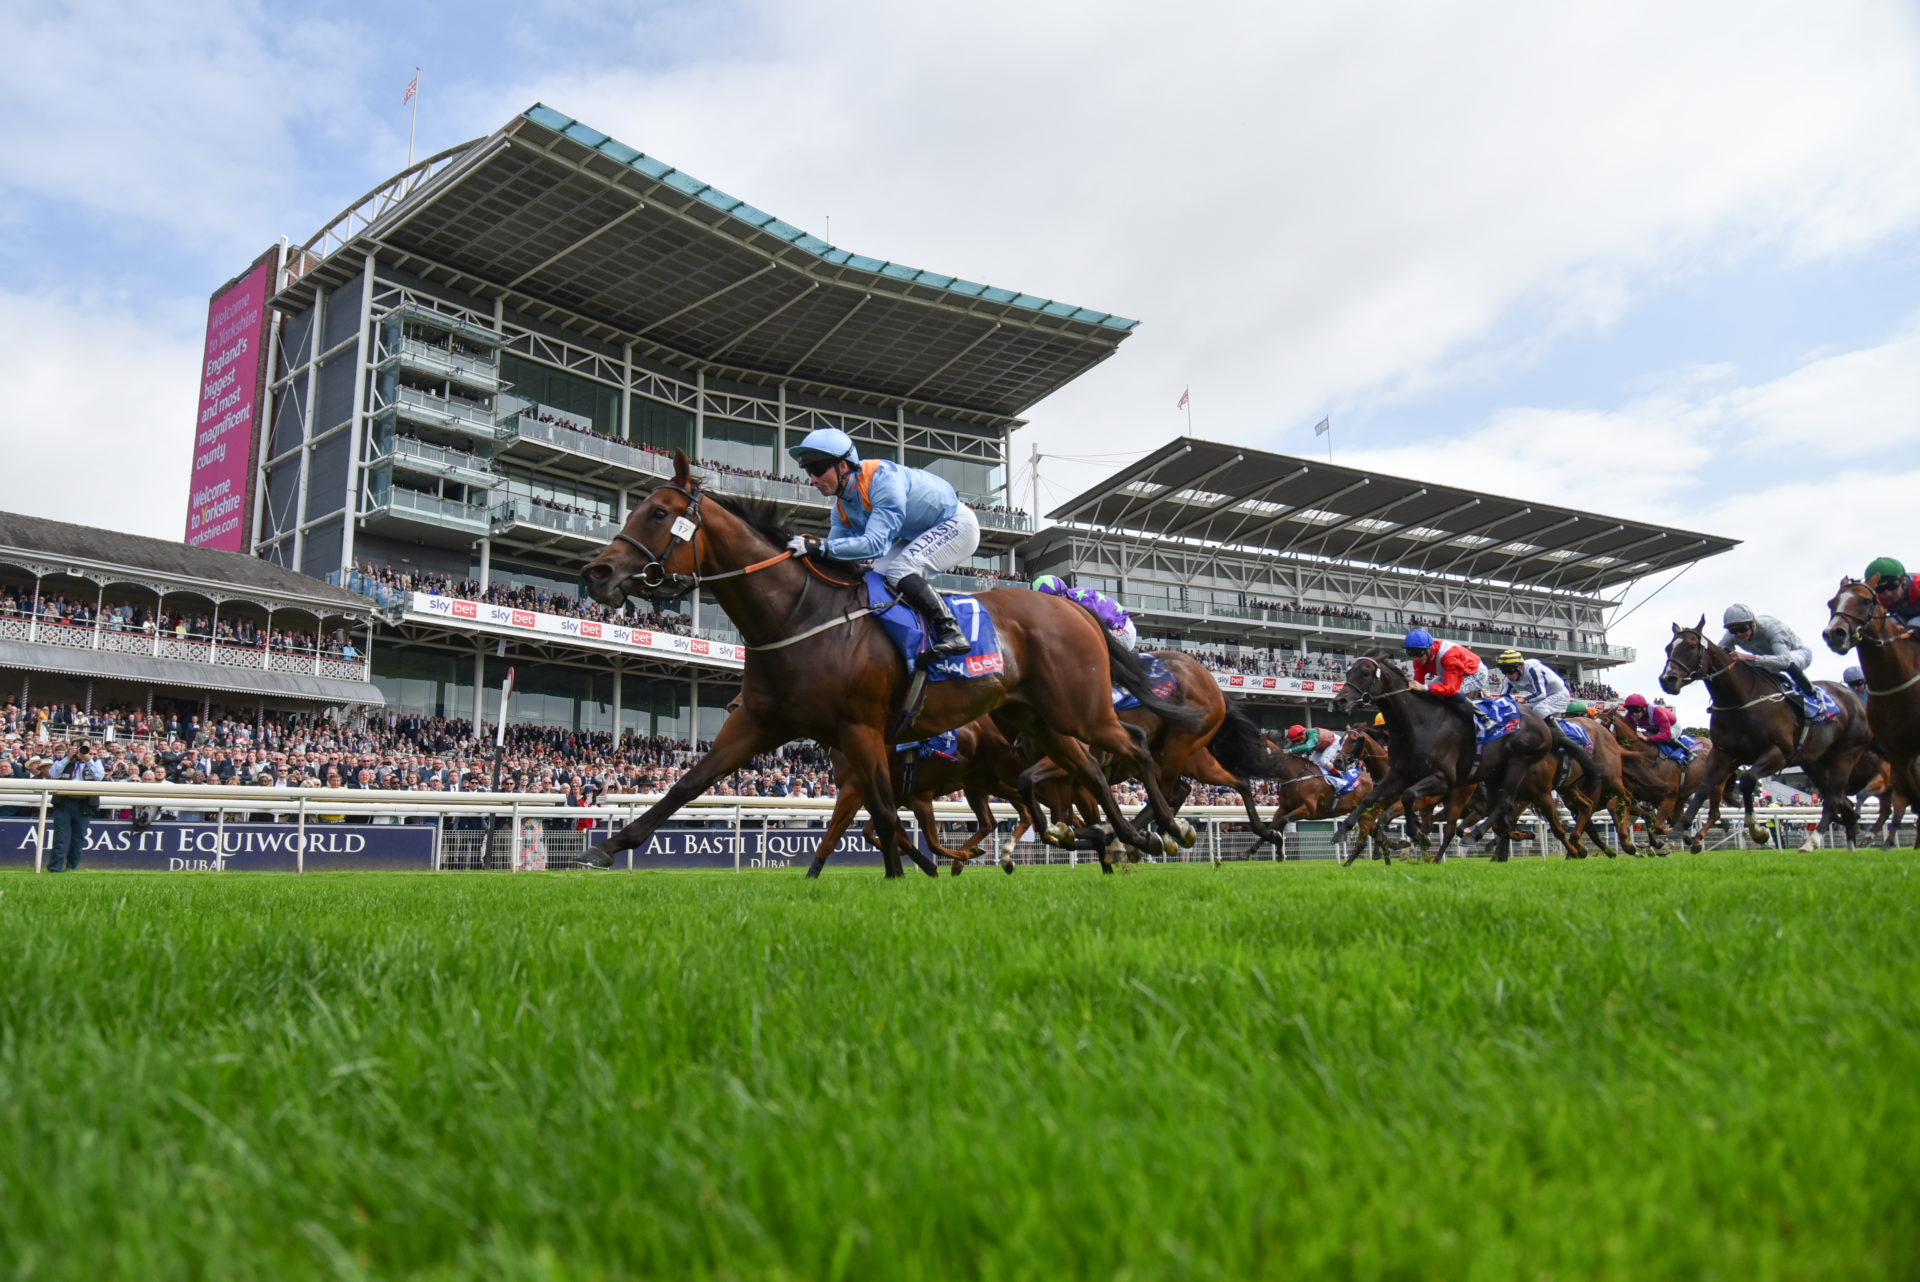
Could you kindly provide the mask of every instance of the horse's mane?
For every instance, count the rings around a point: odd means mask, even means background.
[[[707,500],[722,506],[774,546],[783,549],[798,532],[780,518],[778,506],[770,500],[736,496],[723,498],[708,492]],[[849,564],[823,555],[813,560],[830,566],[845,566]]]
[[[796,532],[780,518],[777,505],[769,500],[736,496],[723,498],[708,492],[706,499],[725,508],[775,546],[784,548]]]

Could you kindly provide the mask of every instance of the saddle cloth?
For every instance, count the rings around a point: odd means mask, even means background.
[[[917,759],[924,760],[932,758],[947,760],[957,760],[958,752],[958,731],[949,731],[940,734],[927,737],[915,744],[902,744],[901,748],[913,747],[917,749]]]
[[[1565,732],[1567,736],[1583,750],[1591,754],[1594,746],[1591,735],[1585,726],[1575,721],[1563,719],[1556,719],[1556,724]]]
[[[1164,699],[1172,695],[1177,687],[1177,680],[1156,653],[1143,653],[1138,655],[1147,671],[1151,691],[1156,697]],[[1123,687],[1115,685],[1112,689],[1112,703],[1116,712],[1141,707],[1140,700]]]
[[[1817,697],[1807,697],[1787,673],[1783,672],[1775,677],[1791,703],[1809,725],[1820,724],[1837,719],[1841,710],[1837,701],[1829,691],[1817,684],[1813,686]]]
[[[1509,697],[1475,700],[1475,705],[1483,718],[1477,725],[1476,745],[1482,748],[1519,730],[1522,723],[1521,711],[1517,703]]]
[[[1323,772],[1323,776],[1334,785],[1337,795],[1345,795],[1352,792],[1358,785],[1362,768],[1356,764],[1350,766],[1343,772],[1337,775],[1329,772]]]
[[[1697,749],[1697,741],[1691,736],[1682,734],[1677,737],[1677,743],[1661,743],[1656,745],[1664,755],[1684,767],[1689,764]]]
[[[975,678],[1004,671],[1004,662],[991,614],[970,595],[941,593],[971,645],[966,655],[940,659],[927,666],[928,681]],[[876,617],[901,653],[911,675],[930,643],[922,620],[911,608],[896,600]],[[870,571],[865,574],[869,605],[887,601],[893,596],[880,575]]]

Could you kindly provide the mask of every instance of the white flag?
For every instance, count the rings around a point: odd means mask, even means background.
[[[1330,430],[1330,418],[1324,418],[1314,427],[1314,434],[1318,436],[1327,434]]]

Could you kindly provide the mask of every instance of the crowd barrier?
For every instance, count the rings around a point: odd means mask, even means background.
[[[592,807],[565,806],[559,794],[455,793],[327,789],[0,780],[0,868],[43,870],[55,796],[88,795],[99,799],[80,864],[85,868],[169,871],[370,871],[555,870],[580,867],[590,845],[642,813],[655,796],[615,795]],[[806,866],[818,848],[833,802],[827,798],[697,798],[639,849],[623,853],[616,866],[623,870],[745,869]],[[1199,836],[1194,845],[1169,858],[1181,862],[1271,860],[1277,852],[1248,830],[1243,809],[1235,805],[1184,807]],[[996,804],[997,831],[981,846],[981,862],[991,863],[1005,847],[1017,865],[1078,864],[1091,856],[1043,845],[1028,834],[1009,844],[1014,812]],[[1286,859],[1335,859],[1346,852],[1333,841],[1334,820],[1291,823],[1283,845]],[[1757,812],[1775,847],[1797,848],[1818,823],[1817,807],[1771,807]],[[942,843],[957,847],[974,828],[973,814],[962,802],[939,802],[933,807]],[[835,865],[878,866],[881,856],[855,825],[829,856]],[[1760,845],[1734,815],[1705,835],[1709,850],[1742,850]],[[1562,848],[1538,820],[1523,825],[1533,836],[1513,846],[1518,856],[1554,855]],[[1594,837],[1611,849],[1620,846],[1609,817],[1595,816]],[[1912,845],[1911,818],[1900,829],[1899,844]],[[1845,844],[1838,831],[1822,835],[1822,845]],[[1459,852],[1470,857],[1490,853],[1484,845]],[[901,820],[919,841],[911,815]]]

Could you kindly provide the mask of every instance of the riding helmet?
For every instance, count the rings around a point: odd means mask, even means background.
[[[1648,701],[1644,695],[1636,692],[1628,695],[1624,701],[1624,706],[1629,709],[1639,710],[1648,706]]]
[[[1415,628],[1407,634],[1403,643],[1403,649],[1407,651],[1424,651],[1431,648],[1434,644],[1434,638],[1423,628]]]
[[[1306,730],[1304,726],[1299,724],[1294,724],[1287,729],[1286,736],[1289,743],[1297,743],[1303,741],[1306,736]]]
[[[1728,606],[1723,615],[1723,624],[1726,628],[1731,629],[1739,625],[1751,625],[1755,623],[1755,616],[1752,610],[1745,605],[1736,603]]]
[[[803,465],[812,457],[858,464],[860,460],[853,440],[846,432],[835,428],[820,428],[811,432],[799,443],[789,448],[788,454]]]
[[[1866,679],[1860,666],[1850,666],[1843,672],[1843,682],[1850,686],[1864,683]]]
[[[1907,576],[1903,563],[1892,557],[1883,556],[1875,559],[1867,566],[1864,581],[1876,591],[1895,587],[1903,583]]]
[[[1523,666],[1525,660],[1524,655],[1516,649],[1508,649],[1500,654],[1496,660],[1496,665],[1502,668]]]

